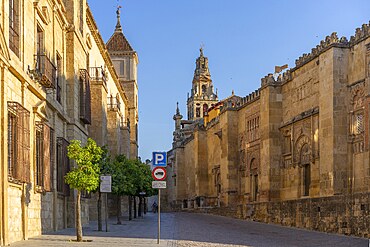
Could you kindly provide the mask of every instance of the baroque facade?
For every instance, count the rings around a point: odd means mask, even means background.
[[[169,175],[168,179],[169,187],[166,197],[169,207],[179,209],[196,209],[248,219],[316,230],[369,237],[370,179],[369,150],[370,56],[370,24],[365,24],[348,40],[344,37],[338,38],[336,32],[329,36],[307,54],[296,60],[296,66],[278,75],[270,74],[261,79],[261,87],[245,97],[232,96],[219,102],[209,109],[202,121],[182,120],[182,116],[178,110],[174,117],[175,125],[173,148],[168,152]]]
[[[137,89],[132,92],[121,83],[118,71],[101,37],[86,0],[43,0],[33,1],[7,0],[0,3],[1,10],[0,27],[0,76],[1,80],[0,91],[1,98],[0,103],[1,134],[0,163],[0,246],[55,230],[74,226],[74,192],[64,182],[64,176],[74,164],[67,158],[67,147],[71,139],[80,140],[84,145],[89,137],[95,139],[99,145],[106,145],[112,155],[122,153],[134,159],[137,155],[137,146],[129,144],[133,142],[137,144],[137,133],[132,139],[132,123],[137,125],[137,121],[128,121],[131,117],[129,107],[131,98],[127,95],[137,95]],[[82,199],[82,219],[84,224],[94,217],[95,209],[89,211],[94,199],[87,196]],[[132,64],[136,72],[137,56],[134,50],[132,57],[136,57],[136,63]]]

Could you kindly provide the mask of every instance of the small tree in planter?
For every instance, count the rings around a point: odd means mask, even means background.
[[[97,189],[99,185],[100,179],[100,161],[102,157],[103,151],[96,143],[93,139],[89,138],[87,142],[86,146],[82,147],[80,140],[72,140],[68,148],[68,157],[76,162],[76,166],[65,176],[66,183],[70,185],[70,187],[77,190],[77,194],[75,212],[75,216],[77,241],[80,242],[82,241],[82,235],[81,212],[81,191],[91,192]]]

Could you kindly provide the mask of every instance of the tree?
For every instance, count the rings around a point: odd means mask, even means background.
[[[77,241],[80,242],[82,241],[82,235],[81,212],[81,191],[91,192],[97,189],[99,185],[100,179],[99,177],[100,173],[100,168],[99,164],[103,153],[102,149],[99,147],[93,139],[89,138],[87,142],[86,146],[82,147],[80,140],[72,140],[68,148],[68,157],[76,162],[75,166],[65,177],[66,183],[70,185],[70,187],[77,190],[77,194],[75,212],[75,216]]]
[[[153,180],[150,167],[146,164],[139,161],[138,160],[137,165],[139,167],[140,175],[140,183],[138,188],[137,195],[139,195],[139,208],[138,215],[141,216],[142,214],[143,205],[143,200],[144,198],[144,203],[145,201],[144,197],[149,197],[155,194],[156,192],[152,187],[152,182]],[[140,191],[145,193],[144,195],[140,195]],[[144,205],[145,208],[145,202]],[[144,209],[144,213],[145,211],[145,209]]]
[[[112,165],[112,170],[114,171],[112,174],[112,193],[116,195],[118,200],[117,203],[117,224],[121,224],[120,218],[121,206],[121,196],[126,195],[130,196],[136,192],[135,183],[136,173],[137,173],[135,165],[128,159],[123,155],[118,155]]]

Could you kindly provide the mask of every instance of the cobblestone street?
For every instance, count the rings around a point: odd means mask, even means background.
[[[161,229],[162,238],[159,245],[157,245],[157,215],[149,213],[143,218],[134,219],[133,221],[123,221],[123,225],[116,225],[114,219],[110,219],[109,232],[100,232],[96,231],[96,224],[92,223],[89,227],[84,228],[84,240],[88,240],[88,242],[78,243],[71,241],[75,239],[75,233],[74,229],[68,229],[60,231],[54,234],[46,235],[15,243],[10,246],[17,247],[42,247],[81,246],[85,247],[96,246],[119,247],[117,246],[138,247],[150,246],[183,247],[203,246],[208,247],[212,246],[223,247],[248,246],[274,246],[278,247],[301,246],[334,246],[369,247],[369,242],[367,239],[329,234],[279,226],[246,221],[210,215],[185,213],[168,213],[162,214]]]

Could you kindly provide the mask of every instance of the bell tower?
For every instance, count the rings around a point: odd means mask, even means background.
[[[139,118],[138,113],[138,88],[137,67],[139,62],[137,53],[132,47],[124,35],[120,19],[120,7],[119,5],[116,12],[117,16],[117,23],[113,34],[108,41],[106,45],[108,51],[118,76],[120,83],[123,88],[128,99],[128,110],[127,114],[128,118],[124,119],[130,131],[129,135],[130,149],[129,159],[130,158],[134,159],[138,157],[138,122]]]
[[[202,118],[207,114],[207,110],[211,107],[218,102],[218,96],[214,92],[213,85],[210,74],[208,64],[208,58],[203,55],[203,48],[200,48],[200,55],[196,61],[196,66],[192,83],[192,88],[190,94],[190,98],[188,94],[187,104],[188,116],[188,120],[196,120]]]

